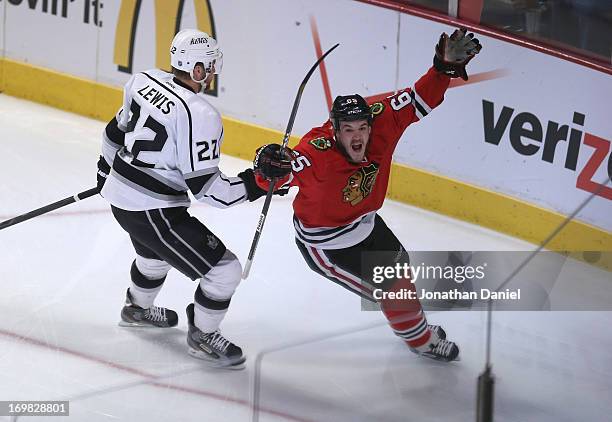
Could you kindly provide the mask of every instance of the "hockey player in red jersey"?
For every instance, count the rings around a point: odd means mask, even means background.
[[[377,213],[383,204],[389,180],[393,152],[405,129],[426,116],[441,103],[451,78],[460,77],[467,80],[465,66],[481,49],[479,41],[462,28],[451,35],[441,34],[434,58],[434,65],[415,85],[381,101],[369,105],[360,95],[339,96],[334,101],[329,120],[322,126],[313,129],[303,137],[293,152],[280,156],[280,146],[273,144],[259,148],[254,164],[258,183],[266,190],[270,179],[280,183],[291,179],[291,185],[299,187],[299,191],[293,203],[296,244],[311,269],[366,299],[376,302],[371,275],[362,274],[362,252],[389,252],[387,261],[376,264],[392,266],[409,262],[408,254],[397,238]],[[418,299],[404,301],[399,305],[387,300],[378,301],[394,332],[416,353],[444,361],[456,360],[460,351],[456,344],[447,340],[444,330],[438,326],[428,325]],[[409,279],[395,279],[386,290],[415,289]],[[285,170],[292,154],[292,171]]]

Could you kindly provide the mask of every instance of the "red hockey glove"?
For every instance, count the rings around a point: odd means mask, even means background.
[[[435,54],[433,62],[434,68],[440,72],[454,78],[460,77],[464,80],[468,81],[468,77],[465,67],[474,56],[479,53],[482,47],[477,38],[475,38],[473,33],[468,34],[466,28],[462,28],[454,31],[450,38],[445,32],[441,35],[438,43],[435,48]]]
[[[285,195],[288,191],[288,187],[282,187],[286,184],[291,180],[292,175],[290,174],[282,178],[276,180],[274,186],[274,193],[281,196]],[[256,171],[254,173],[256,183],[258,187],[266,192],[268,191],[271,181],[263,176],[260,172]]]

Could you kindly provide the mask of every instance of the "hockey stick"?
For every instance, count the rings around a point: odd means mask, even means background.
[[[337,44],[332,47],[320,57],[308,72],[299,87],[293,106],[290,117],[284,137],[280,153],[281,156],[287,146],[293,126],[303,91],[309,79],[319,65],[339,44]],[[248,277],[252,263],[265,221],[270,206],[275,184],[275,179],[270,184],[256,230],[249,253],[247,260],[244,267],[242,278],[245,279]]]
[[[46,213],[95,195],[99,193],[98,187],[95,187],[90,189],[45,206],[7,220],[0,223],[0,230],[4,229],[11,226],[28,220]]]

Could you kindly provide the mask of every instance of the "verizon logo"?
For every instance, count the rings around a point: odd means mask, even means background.
[[[483,112],[484,138],[485,142],[498,146],[507,132],[511,146],[516,152],[524,156],[530,156],[539,155],[542,161],[553,163],[560,144],[567,143],[566,152],[563,160],[565,169],[578,172],[576,183],[577,188],[596,194],[612,201],[612,188],[591,180],[601,166],[607,166],[608,177],[612,177],[612,154],[610,154],[610,141],[582,131],[586,117],[582,114],[574,111],[571,124],[562,124],[552,121],[543,123],[536,115],[528,112],[520,112],[515,114],[515,109],[504,105],[495,119],[495,103],[483,99]],[[591,154],[583,169],[577,169],[578,160],[583,144],[594,149],[586,152]]]

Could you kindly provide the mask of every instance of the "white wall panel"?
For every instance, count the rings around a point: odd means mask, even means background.
[[[85,1],[73,2],[66,0],[49,1],[3,0],[7,3],[5,7],[5,54],[7,58],[68,73],[85,78],[95,80],[96,76],[96,64],[98,27],[93,20],[93,12],[90,7],[89,13],[85,16]],[[56,4],[55,11],[52,4]]]
[[[469,64],[468,71],[475,81],[479,73],[497,71],[499,77],[450,89],[443,104],[422,122],[409,128],[395,154],[397,161],[511,195],[543,207],[565,214],[571,213],[592,192],[577,188],[577,178],[593,155],[594,149],[584,143],[584,132],[606,139],[608,144],[612,138],[612,127],[608,106],[612,85],[610,76],[582,66],[509,43],[490,38],[479,36],[484,47],[480,55]],[[401,73],[415,77],[418,63],[428,63],[432,45],[443,30],[450,33],[451,27],[404,15],[401,34],[402,46],[419,36],[423,38],[423,44],[413,43],[415,54],[407,49],[400,49]],[[520,113],[532,113],[542,125],[541,142],[522,139],[523,143],[539,146],[533,155],[523,155],[517,152],[510,142],[510,132],[514,118]],[[579,153],[575,170],[564,168],[568,150],[568,141],[559,141],[552,163],[542,160],[548,131],[553,134],[554,123],[549,125],[549,120],[568,127],[568,139],[572,128],[579,131]],[[483,100],[494,103],[493,123],[497,123],[504,106],[515,109],[498,145],[485,142]],[[612,197],[601,192],[580,215],[582,220],[612,231]],[[610,152],[599,166],[593,180],[602,181],[606,179]],[[572,123],[574,111],[584,115],[584,126]]]
[[[594,181],[602,181],[611,171],[610,146],[612,130],[609,108],[612,80],[609,75],[500,40],[480,36],[484,50],[469,66],[472,83],[450,89],[443,104],[424,120],[408,129],[396,152],[396,161],[510,195],[548,209],[568,214],[595,189],[577,187],[577,178],[590,166],[595,169]],[[224,50],[224,69],[220,77],[217,95],[208,97],[225,115],[256,124],[284,131],[299,83],[316,58],[310,18],[316,20],[323,51],[338,42],[342,45],[325,60],[332,96],[357,92],[365,96],[380,94],[413,84],[431,65],[435,45],[441,32],[454,30],[449,26],[350,0],[209,0],[185,0],[180,28],[196,26],[196,7],[211,6],[216,35]],[[132,0],[105,1],[95,23],[93,11],[85,12],[86,0],[59,1],[55,16],[50,10],[53,1],[0,0],[0,14],[5,9],[4,41],[7,57],[121,87],[131,75],[119,69],[114,56],[119,46],[130,40],[116,38],[120,7],[138,3]],[[155,4],[180,4],[169,2],[141,1],[139,10],[132,56],[132,72],[156,67],[156,54],[166,55],[169,45],[157,45]],[[317,70],[306,88],[294,128],[294,134],[301,134],[326,120],[328,111],[321,74]],[[542,126],[542,142],[522,138],[521,142],[539,146],[532,155],[522,155],[512,146],[510,135],[512,125],[518,113],[531,113]],[[554,124],[577,130],[579,151],[575,170],[565,168],[568,141],[560,141],[552,163],[543,160],[547,134]],[[581,220],[612,231],[612,187],[607,187],[579,216]],[[485,142],[483,100],[495,104],[491,122],[497,123],[503,106],[515,109],[497,145]],[[603,162],[593,162],[594,148],[584,144],[586,132],[601,138]],[[572,122],[574,112],[584,115],[584,123],[579,125]],[[61,17],[61,8],[65,3],[68,16]],[[490,79],[478,80],[483,75],[494,75]],[[516,123],[514,133],[522,126]]]

